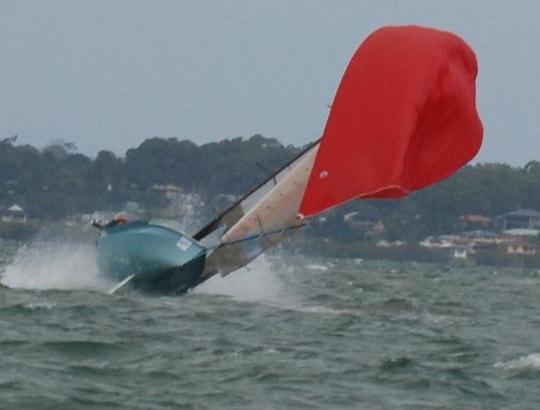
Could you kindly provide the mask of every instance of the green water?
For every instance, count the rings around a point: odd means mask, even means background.
[[[110,296],[104,292],[108,285],[96,278],[90,249],[56,247],[24,252],[5,268],[4,281],[17,289],[0,289],[0,409],[460,409],[537,409],[540,396],[540,274],[535,271],[499,270],[345,260],[317,260],[282,258],[273,262],[259,261],[250,269],[224,279],[218,278],[200,289],[181,298],[157,298],[138,295]]]

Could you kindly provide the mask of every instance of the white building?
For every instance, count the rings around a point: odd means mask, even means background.
[[[24,210],[19,205],[15,204],[14,203],[11,207],[4,211],[3,211],[1,216],[3,222],[15,222],[26,223],[27,221],[27,217]]]

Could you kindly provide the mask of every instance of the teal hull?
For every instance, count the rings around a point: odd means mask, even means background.
[[[98,240],[97,245],[97,263],[101,274],[116,282],[120,282],[134,274],[134,278],[130,282],[130,287],[153,293],[168,294],[183,294],[192,286],[197,283],[204,268],[206,256],[206,249],[187,236],[181,233],[166,227],[140,222],[134,222],[106,229]]]

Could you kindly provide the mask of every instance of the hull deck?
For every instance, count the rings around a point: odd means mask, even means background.
[[[142,222],[134,222],[105,229],[97,243],[97,262],[101,274],[116,282],[120,282],[131,276],[130,286],[150,293],[177,294],[185,293],[192,285],[198,282],[200,276],[203,271],[206,257],[206,249],[188,236],[166,227]]]

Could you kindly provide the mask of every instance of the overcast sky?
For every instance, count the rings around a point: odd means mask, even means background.
[[[199,143],[258,133],[297,145],[316,139],[322,131],[337,86],[349,58],[366,35],[381,25],[418,24],[454,31],[473,47],[479,60],[478,103],[485,130],[484,144],[478,159],[523,165],[531,159],[540,159],[540,133],[537,125],[540,114],[540,1],[409,0],[395,1],[340,0],[150,1],[0,0],[0,138],[18,134],[20,142],[41,147],[52,140],[61,139],[75,143],[81,152],[92,156],[102,148],[121,154],[151,136],[187,138]]]

